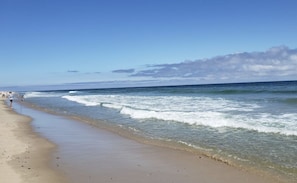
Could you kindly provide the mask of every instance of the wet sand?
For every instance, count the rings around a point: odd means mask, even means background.
[[[55,150],[56,146],[52,143],[34,133],[30,124],[31,118],[17,114],[5,104],[5,102],[2,98],[0,101],[0,182],[3,183],[54,183],[65,182],[65,180],[60,172],[56,171],[49,166],[51,159],[51,154]]]
[[[33,120],[30,124],[25,122],[25,126],[32,126],[35,132],[29,131],[23,132],[21,127],[15,119],[21,116],[13,114],[11,122],[15,124],[14,133],[18,136],[25,136],[34,137],[35,140],[41,140],[50,144],[49,147],[44,147],[43,143],[36,143],[37,149],[44,149],[45,153],[39,155],[43,163],[48,163],[48,166],[40,167],[43,171],[36,167],[36,171],[43,172],[46,174],[38,174],[38,177],[46,181],[38,181],[41,182],[56,182],[61,181],[74,183],[103,182],[138,183],[165,182],[174,182],[178,183],[185,182],[189,183],[193,182],[214,183],[251,183],[270,183],[279,182],[269,177],[240,169],[215,160],[196,153],[143,143],[123,137],[115,133],[86,124],[80,121],[61,116],[53,115],[18,105],[15,108],[17,112],[31,116]],[[21,174],[27,171],[28,165],[21,173],[17,165],[13,165],[10,160],[4,160],[6,161],[10,171],[21,178],[26,177]],[[32,144],[27,145],[24,141],[17,138],[18,143],[25,143],[24,148],[18,151],[12,150],[6,153],[5,156],[14,156],[21,153],[26,157],[26,148]],[[47,172],[54,174],[58,181],[50,181],[46,175]],[[12,115],[7,108],[0,107],[1,113],[8,113]],[[58,146],[55,148],[48,140],[54,143]],[[3,126],[3,118],[1,114],[1,126]],[[0,177],[2,177],[2,172],[0,169]],[[36,174],[28,174],[30,177]],[[2,164],[2,154],[1,156],[1,166]],[[35,169],[32,165],[31,170]],[[42,136],[47,140],[39,137]],[[18,182],[16,181],[7,181],[10,182]],[[47,159],[51,159],[50,163]]]

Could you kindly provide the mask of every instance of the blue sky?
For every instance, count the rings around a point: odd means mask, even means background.
[[[217,83],[251,81],[297,79],[297,58],[296,54],[297,42],[297,1],[292,0],[145,0],[16,0],[0,0],[0,87],[9,86],[44,85],[87,82],[96,82],[111,83],[116,86],[126,82],[136,84],[145,82],[153,84],[188,84]]]

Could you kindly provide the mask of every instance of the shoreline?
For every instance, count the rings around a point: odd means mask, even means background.
[[[175,182],[197,182],[197,180],[205,180],[213,183],[238,182],[271,183],[282,182],[274,178],[257,171],[253,171],[231,165],[223,161],[210,157],[182,148],[172,148],[171,144],[164,145],[164,143],[159,144],[158,142],[142,139],[140,140],[126,133],[122,133],[114,128],[111,129],[106,126],[95,126],[91,123],[86,124],[84,119],[79,119],[66,115],[60,115],[54,114],[46,110],[47,114],[44,118],[50,118],[54,116],[58,116],[58,120],[62,120],[61,123],[67,123],[61,133],[57,135],[60,138],[72,138],[68,139],[66,144],[51,139],[55,137],[48,138],[58,144],[59,149],[55,156],[59,158],[59,169],[74,182],[100,181],[113,182],[118,182],[114,180],[122,180],[119,182],[160,182],[159,180],[163,180]],[[90,132],[94,138],[81,140],[77,135],[78,134],[83,137],[90,136]],[[124,180],[122,178],[130,174],[134,172],[132,177]],[[79,148],[81,152],[79,160],[77,157],[77,152]],[[116,153],[111,151],[110,146],[113,146],[117,151]],[[89,150],[84,152],[88,156],[82,156],[84,148]],[[33,107],[33,110],[39,110],[43,113],[41,108]],[[69,135],[65,127],[72,129]],[[43,129],[42,125],[38,124],[38,128]],[[100,168],[100,173],[93,170]],[[78,124],[79,129],[72,128]],[[146,171],[141,170],[143,166],[146,167]],[[97,143],[96,139],[102,139]],[[149,168],[144,164],[150,164]],[[75,146],[70,148],[64,146],[71,146]],[[124,159],[117,159],[118,157],[122,157]],[[42,131],[38,133],[44,134]],[[166,174],[158,174],[161,172]],[[183,175],[179,174],[183,171]],[[137,163],[132,165],[130,163]]]
[[[33,120],[29,117],[16,113],[15,110],[10,108],[6,105],[5,100],[1,99],[0,102],[0,132],[1,130],[0,139],[0,172],[1,182],[6,183],[16,183],[20,182],[29,183],[41,183],[39,182],[50,183],[52,182],[63,183],[67,180],[56,170],[50,166],[51,157],[50,156],[56,148],[55,144],[51,143],[51,142],[35,133],[30,123]]]

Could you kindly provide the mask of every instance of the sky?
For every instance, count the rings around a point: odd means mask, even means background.
[[[142,0],[0,0],[0,87],[42,85],[61,85],[69,83],[99,82],[102,86],[145,85],[202,84],[217,83],[292,80],[297,80],[297,0]]]

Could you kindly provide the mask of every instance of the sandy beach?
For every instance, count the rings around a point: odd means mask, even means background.
[[[49,167],[50,155],[55,148],[55,145],[43,138],[42,138],[32,131],[30,124],[31,118],[17,114],[10,108],[6,105],[3,99],[0,102],[0,172],[0,183],[38,183],[42,182],[47,183],[58,182],[65,182],[65,179],[56,171]]]
[[[88,182],[112,182],[131,183],[172,182],[178,182],[229,183],[236,182],[247,183],[270,183],[279,182],[271,177],[240,169],[201,155],[181,150],[141,143],[131,139],[125,138],[117,134],[75,120],[60,116],[53,115],[27,108],[22,109],[23,113],[28,113],[34,120],[16,113],[1,101],[0,108],[0,158],[0,171],[1,183],[30,182],[69,182],[73,183]]]

